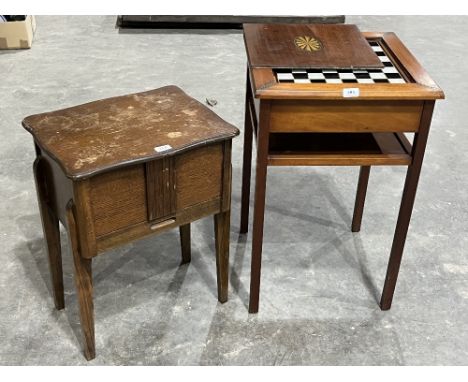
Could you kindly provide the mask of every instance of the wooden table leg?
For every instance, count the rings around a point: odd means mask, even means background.
[[[71,246],[75,269],[75,279],[80,316],[81,325],[84,336],[84,354],[87,360],[95,359],[95,346],[94,323],[93,289],[92,272],[92,260],[82,257],[79,250],[78,239],[78,228],[76,224],[73,201],[70,201],[67,206],[67,217]]]
[[[247,72],[247,86],[245,104],[244,136],[243,157],[242,191],[241,202],[241,210],[240,233],[247,233],[248,231],[249,210],[250,196],[251,168],[252,151],[253,131],[252,121],[250,107],[250,85],[249,76]]]
[[[190,223],[189,223],[179,227],[180,234],[181,248],[182,260],[181,264],[185,264],[190,262],[191,260],[191,232]]]
[[[362,218],[366,195],[369,177],[370,171],[370,166],[361,166],[360,171],[355,203],[353,218],[352,223],[352,229],[351,227],[352,232],[360,232]]]
[[[418,182],[425,151],[434,105],[434,101],[426,101],[423,110],[419,130],[415,135],[413,143],[412,156],[412,163],[408,168],[396,227],[383,291],[381,298],[380,306],[382,310],[386,310],[390,309],[397,280],[403,252],[412,212],[416,194]]]
[[[55,308],[59,310],[64,309],[64,297],[63,274],[60,239],[59,220],[52,211],[47,200],[47,183],[44,166],[44,161],[41,157],[37,157],[34,163],[33,167],[36,184],[36,188],[44,235],[46,242],[53,292]]]
[[[229,268],[229,254],[230,232],[230,210],[228,210],[214,215],[215,240],[216,254],[217,282],[218,292],[218,299],[221,303],[225,303],[228,299],[228,290]]]
[[[249,313],[257,313],[259,308],[259,300],[261,269],[261,265],[263,238],[264,214],[265,208],[267,169],[268,156],[269,134],[269,123],[270,103],[267,101],[261,101],[260,108],[260,119],[257,135],[257,150],[256,173],[253,228],[252,239],[251,277],[250,290],[250,294]]]

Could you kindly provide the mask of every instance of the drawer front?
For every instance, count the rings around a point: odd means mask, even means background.
[[[221,197],[222,183],[223,144],[215,144],[188,152],[180,155],[175,158],[176,175],[176,203],[177,211],[207,201]]]
[[[90,179],[91,197],[90,197],[96,236],[100,236],[128,226],[147,221],[146,192],[145,173],[144,164],[139,164],[100,175]]]
[[[270,121],[270,132],[277,132],[381,132],[385,131],[400,132],[414,132],[418,130],[423,105],[421,101],[362,101],[352,100],[344,101],[340,100],[332,101],[285,100],[272,102]]]

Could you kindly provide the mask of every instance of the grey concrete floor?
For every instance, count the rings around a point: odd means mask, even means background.
[[[234,141],[230,292],[227,304],[217,304],[213,226],[211,218],[193,224],[193,262],[179,268],[178,235],[176,231],[149,238],[99,256],[94,262],[97,358],[87,364],[81,352],[81,337],[70,252],[65,232],[62,237],[67,309],[57,312],[54,308],[31,167],[34,157],[33,141],[19,123],[26,115],[175,83],[197,99],[216,98],[215,112],[243,130],[245,56],[242,35],[237,31],[131,31],[119,33],[115,28],[115,17],[37,17],[37,34],[32,50],[0,52],[0,238],[0,364],[5,365],[121,365],[430,365],[459,365],[468,363],[468,205],[467,106],[468,51],[465,46],[468,29],[467,17],[347,17],[363,30],[395,31],[445,91],[447,99],[437,104],[393,308],[383,313],[378,307],[406,169],[385,167],[372,169],[362,231],[358,235],[349,232],[358,172],[358,168],[273,168],[269,170],[260,312],[256,316],[247,313],[250,264],[251,236],[238,235],[242,136]]]

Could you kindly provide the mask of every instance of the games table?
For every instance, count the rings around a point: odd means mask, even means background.
[[[245,118],[241,220],[240,233],[248,232],[252,145],[253,133],[257,144],[249,313],[258,313],[267,172],[267,166],[360,166],[360,170],[352,226],[353,233],[360,230],[370,168],[376,165],[402,165],[408,168],[380,306],[382,310],[390,310],[411,216],[433,112],[435,100],[444,98],[444,94],[394,33],[367,32],[362,34],[355,25],[245,24],[244,36],[248,59]],[[404,133],[415,134],[411,144]]]

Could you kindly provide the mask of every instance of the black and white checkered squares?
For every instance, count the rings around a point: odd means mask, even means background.
[[[384,66],[382,69],[274,69],[278,82],[283,83],[339,83],[359,83],[363,84],[368,83],[403,83],[407,82],[402,77],[390,59],[385,53],[381,46],[376,42],[369,42],[370,46],[380,59]]]

